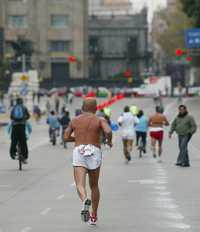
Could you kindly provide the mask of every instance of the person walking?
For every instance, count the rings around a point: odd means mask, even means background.
[[[131,113],[130,110],[129,106],[126,106],[125,105],[123,114],[118,118],[118,123],[121,128],[121,133],[123,145],[123,150],[126,163],[128,163],[131,159],[131,152],[133,148],[133,141],[135,134],[135,128],[134,130],[135,124],[137,124],[139,122],[138,118]]]
[[[27,164],[28,154],[28,149],[26,135],[26,123],[27,121],[30,117],[30,115],[27,108],[23,105],[23,101],[20,97],[16,100],[16,104],[11,111],[11,114],[10,114],[12,129],[11,136],[10,155],[12,159],[16,159],[17,145],[19,145],[23,158],[23,163],[26,164]]]
[[[178,108],[179,112],[175,119],[173,120],[169,134],[169,138],[171,138],[174,131],[175,132],[176,132],[178,136],[178,140],[179,148],[180,151],[178,156],[176,165],[178,166],[185,167],[189,167],[190,165],[190,163],[188,151],[188,144],[191,139],[193,135],[196,131],[197,130],[197,126],[195,121],[193,117],[189,114],[186,106],[184,105],[180,105]]]
[[[69,125],[65,132],[65,142],[75,141],[75,147],[73,153],[73,157],[74,177],[78,194],[82,202],[81,218],[84,222],[88,222],[88,220],[91,225],[95,225],[97,222],[97,216],[100,197],[100,193],[98,184],[101,164],[102,162],[102,156],[100,144],[100,137],[102,130],[106,138],[106,143],[112,148],[112,132],[105,119],[96,116],[96,108],[97,104],[96,99],[92,98],[86,98],[83,103],[82,110],[82,114],[81,114],[73,119],[72,120]],[[87,173],[89,177],[89,184],[91,191],[91,200],[88,198],[86,190],[86,177]],[[90,215],[89,208],[92,203],[92,210]],[[74,134],[74,137],[71,135]]]
[[[156,105],[155,111],[156,109],[156,113],[154,115],[149,118],[149,128],[151,140],[151,145],[154,159],[155,157],[156,159],[158,154],[158,158],[159,156],[158,162],[162,162],[161,158],[162,154],[162,146],[164,135],[163,125],[164,126],[168,126],[169,124],[169,123],[165,115],[163,115],[163,110],[161,107],[157,106]],[[158,153],[156,150],[156,145],[158,142]]]

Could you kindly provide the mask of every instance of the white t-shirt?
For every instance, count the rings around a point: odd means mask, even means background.
[[[133,139],[135,134],[135,128],[134,130],[135,124],[139,123],[139,119],[135,116],[133,116],[131,112],[125,112],[119,117],[118,122],[121,126],[121,134],[124,139]]]

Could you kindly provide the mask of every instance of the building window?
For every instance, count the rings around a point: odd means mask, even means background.
[[[27,21],[25,16],[21,15],[11,15],[13,16],[8,16],[8,27],[13,28],[26,28],[27,26]]]
[[[54,52],[69,52],[70,50],[70,41],[50,41],[49,46],[49,51]]]
[[[69,16],[67,15],[51,15],[51,26],[54,28],[63,28],[67,27],[67,26],[69,22]]]

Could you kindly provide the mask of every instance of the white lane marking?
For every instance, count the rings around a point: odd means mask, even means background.
[[[181,214],[177,212],[178,213],[174,212],[176,213],[170,212],[172,213],[168,212],[164,214],[166,215],[165,216],[170,219],[179,220],[183,220],[184,218],[185,217]]]
[[[157,183],[155,184],[162,185],[169,183],[166,181],[159,180],[155,182]]]
[[[157,203],[156,201],[156,206],[157,208],[166,209],[171,209],[171,210],[179,208],[179,206],[175,204],[167,202],[162,202],[158,201]]]
[[[166,187],[164,186],[154,186],[154,189],[159,190],[166,190]]]
[[[168,227],[173,228],[180,229],[184,230],[189,229],[192,227],[190,225],[182,223],[168,223],[168,225],[167,223]]]
[[[142,185],[146,185],[144,184],[148,185],[152,185],[155,184],[159,185],[163,185],[169,183],[166,181],[161,180],[147,179],[143,179],[139,180],[128,180],[128,183],[138,183]]]
[[[59,196],[55,199],[57,200],[61,200],[66,196],[64,194]]]
[[[40,212],[40,215],[44,216],[45,215],[49,213],[52,209],[51,208],[48,208],[44,209],[44,210]]]
[[[168,202],[174,202],[174,200],[173,199],[168,197],[169,198],[165,197],[159,197],[161,198],[156,198],[156,201],[161,202],[163,202],[168,203],[166,202],[170,203]]]
[[[162,196],[167,196],[171,195],[171,192],[166,192],[156,191],[158,192],[153,192],[153,194],[156,194]]]
[[[11,186],[9,185],[0,185],[0,188],[9,188]]]
[[[32,230],[32,228],[30,227],[26,227],[22,229],[21,232],[28,232]]]
[[[161,179],[168,179],[168,176],[162,175],[160,176],[159,176],[156,178],[160,180]]]

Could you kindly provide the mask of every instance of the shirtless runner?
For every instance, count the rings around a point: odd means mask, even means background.
[[[163,113],[162,111],[163,111],[161,107],[157,106],[156,107],[156,113],[152,116],[149,119],[149,128],[151,140],[151,145],[154,159],[155,158],[157,157],[156,150],[156,144],[158,141],[158,158],[159,156],[158,162],[162,162],[161,158],[162,152],[162,146],[164,134],[164,131],[163,126],[168,126],[169,124],[169,123],[166,117]]]
[[[81,217],[84,222],[88,222],[88,220],[91,225],[95,225],[97,221],[97,212],[99,203],[100,195],[98,183],[100,171],[102,160],[102,156],[100,144],[100,136],[103,131],[106,139],[106,142],[111,148],[112,144],[112,132],[108,124],[105,119],[97,117],[95,114],[96,112],[96,106],[97,104],[95,98],[88,98],[84,100],[82,108],[82,114],[75,118],[70,122],[69,126],[65,132],[65,141],[75,141],[75,147],[73,153],[73,157],[74,177],[77,190],[79,196],[83,204],[81,212]],[[86,186],[86,176],[87,172],[89,177],[89,184],[91,191],[91,200],[87,197]],[[89,208],[92,203],[92,210],[90,215]],[[74,133],[74,137],[72,137],[72,133]]]

